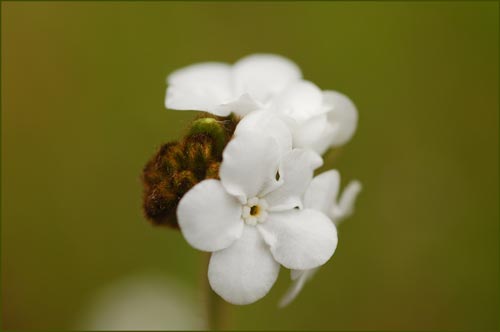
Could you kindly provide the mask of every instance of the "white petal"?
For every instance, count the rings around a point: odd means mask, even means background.
[[[311,149],[321,155],[322,155],[330,148],[332,143],[337,136],[337,133],[340,129],[340,123],[329,123],[327,114],[320,114],[302,123],[298,123],[292,126],[294,140],[293,147],[307,148]]]
[[[349,216],[353,213],[355,201],[358,195],[362,188],[360,181],[351,181],[348,185],[344,190],[339,200],[338,205],[331,210],[332,216],[331,216],[336,225],[338,225],[340,221]]]
[[[296,280],[301,277],[305,274],[306,274],[310,271],[314,271],[319,268],[314,268],[316,269],[304,270],[293,270],[295,269],[290,270],[290,274],[291,280]]]
[[[331,142],[334,142],[337,135],[337,132],[341,129],[338,123],[333,124],[328,122],[325,127],[321,134],[316,141],[312,142],[309,147],[315,151],[319,154],[322,155],[332,146]]]
[[[225,114],[235,113],[240,116],[244,116],[249,113],[259,109],[263,106],[248,94],[243,94],[237,99],[231,102],[219,105],[214,109],[214,113]]]
[[[270,99],[285,89],[285,87],[301,78],[301,73],[297,65],[285,58],[277,55],[265,54],[256,54],[240,59],[233,67],[233,76],[236,87],[237,94],[242,94],[247,93],[260,102],[265,103]]]
[[[279,303],[279,307],[284,307],[290,304],[297,296],[300,292],[307,281],[314,275],[317,270],[318,269],[302,270],[291,270],[291,274],[292,284],[289,288],[287,292],[283,297]]]
[[[330,140],[330,146],[339,146],[344,144],[351,139],[356,129],[358,117],[357,110],[354,104],[347,96],[335,91],[324,91],[323,94],[325,104],[332,109],[328,113],[328,121],[332,126],[337,128],[335,135]]]
[[[293,281],[291,285],[283,297],[280,301],[278,305],[281,308],[287,306],[296,298],[303,288],[305,284],[306,280],[305,278],[300,278],[298,279]]]
[[[268,248],[255,227],[251,226],[245,226],[242,236],[230,247],[212,254],[209,265],[208,274],[209,281],[213,290],[228,302],[240,305],[252,303],[260,299],[266,295],[275,283],[279,273],[279,264],[275,261]]]
[[[294,209],[294,207],[302,207],[302,198],[313,177],[314,170],[323,164],[322,158],[317,154],[311,150],[295,149],[285,155],[282,159],[279,170],[280,180],[284,182],[281,186],[266,195],[265,198],[270,207],[271,211]]]
[[[298,122],[302,122],[325,112],[325,111],[322,107],[323,96],[321,90],[311,82],[307,81],[299,81],[290,86],[277,97],[273,104],[272,109],[277,112],[289,116]]]
[[[185,110],[198,110],[210,112],[216,115],[225,116],[229,115],[228,110],[216,108],[220,105],[230,102],[234,99],[231,83],[231,66],[223,63],[202,63],[189,66],[178,70],[172,73],[168,78],[168,86],[166,95],[165,106],[170,109]]]
[[[246,132],[234,137],[227,145],[223,153],[223,160],[220,167],[219,174],[223,185],[229,193],[238,197],[243,201],[258,195],[261,191],[265,191],[270,187],[277,185],[276,174],[278,169],[280,157],[280,149],[279,145],[273,137],[263,135],[259,132]]]
[[[238,124],[235,131],[235,135],[240,135],[250,131],[253,133],[259,131],[266,135],[271,136],[276,139],[281,149],[283,155],[291,150],[292,146],[292,135],[287,125],[275,115],[268,111],[264,111],[260,110],[252,113],[244,117]]]
[[[228,194],[224,189],[220,181],[209,179],[201,182],[196,185],[186,193],[180,201],[177,210],[177,215],[178,221],[182,234],[190,245],[200,250],[207,251],[216,251],[227,247],[240,237],[243,230],[244,223],[241,218],[241,205],[236,198]]]
[[[319,211],[309,209],[301,210],[295,209],[284,212],[275,212],[269,213],[268,219],[262,224],[258,226],[275,259],[284,266],[290,269],[298,269],[303,270],[317,267],[328,261],[335,251],[337,244],[337,234],[335,226],[329,218]]]
[[[304,207],[318,210],[329,216],[332,208],[336,201],[340,183],[340,176],[337,170],[331,170],[322,173],[319,175],[313,178],[304,196]]]
[[[293,137],[294,147],[305,148],[309,148],[315,144],[321,137],[325,129],[328,124],[327,115],[322,113],[321,115],[315,116],[306,121],[302,123],[297,123],[294,128],[293,133]]]

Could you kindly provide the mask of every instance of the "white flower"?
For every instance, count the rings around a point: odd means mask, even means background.
[[[313,179],[308,187],[304,197],[304,206],[308,208],[319,210],[329,216],[336,225],[338,225],[345,218],[349,217],[353,212],[356,198],[362,188],[361,183],[356,180],[350,182],[346,187],[337,201],[340,184],[340,173],[336,170],[330,170],[320,174]]]
[[[204,180],[188,191],[180,201],[177,212],[178,220],[182,233],[189,244],[200,250],[212,252],[208,273],[209,282],[213,290],[227,301],[236,304],[249,304],[265,296],[273,285],[278,275],[280,264],[290,269],[310,269],[324,264],[334,253],[337,243],[336,227],[326,215],[316,210],[303,208],[302,198],[311,181],[314,170],[322,164],[322,158],[310,150],[293,149],[289,148],[290,133],[279,128],[287,128],[278,121],[267,121],[265,128],[276,128],[272,132],[273,136],[265,134],[264,129],[256,129],[252,123],[258,122],[261,112],[241,120],[234,137],[225,148],[219,174],[220,180]]]
[[[242,116],[253,110],[260,109],[276,96],[285,90],[287,86],[300,80],[302,75],[298,66],[286,58],[276,55],[257,54],[241,59],[232,66],[225,63],[212,62],[195,64],[173,72],[167,79],[168,85],[165,103],[167,108],[181,110],[199,110],[222,116],[226,116],[233,112]]]
[[[199,110],[225,117],[232,112],[238,115],[243,116],[254,110],[265,110],[277,114],[286,122],[293,134],[294,147],[310,148],[322,155],[329,147],[344,145],[354,134],[357,124],[357,111],[353,103],[344,95],[334,91],[322,91],[313,83],[303,80],[300,69],[291,61],[280,56],[265,54],[256,54],[241,59],[232,66],[224,63],[199,63],[176,71],[169,76],[165,104],[167,108],[181,110]]]
[[[329,216],[337,226],[344,218],[349,216],[353,213],[355,200],[361,189],[361,185],[359,181],[351,181],[344,190],[337,202],[337,196],[340,184],[340,176],[337,170],[330,170],[315,177],[311,182],[305,194],[304,201],[304,207],[318,210]],[[318,268],[303,270],[292,270],[291,273],[292,284],[287,292],[280,302],[281,307],[285,306],[295,299],[302,289],[306,281],[310,279],[316,272]]]

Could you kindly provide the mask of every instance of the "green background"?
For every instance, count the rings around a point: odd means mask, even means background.
[[[199,61],[234,61],[253,52],[279,53],[297,62],[307,78],[325,89],[336,89],[349,95],[359,108],[359,125],[356,135],[335,158],[327,158],[328,166],[339,169],[345,182],[357,178],[365,187],[359,198],[355,215],[340,226],[338,251],[293,304],[281,311],[275,306],[288,285],[288,272],[282,268],[277,284],[264,299],[250,306],[226,306],[227,326],[234,329],[451,330],[492,330],[498,328],[499,221],[498,191],[498,3],[494,2],[292,2],[288,3],[240,2],[203,3],[191,2],[2,2],[2,324],[4,329],[72,329],[94,292],[125,276],[148,271],[178,279],[192,291],[195,304],[203,273],[200,253],[188,246],[179,232],[150,226],[142,217],[140,173],[143,165],[161,143],[178,138],[196,113],[164,110],[165,78],[173,70]]]

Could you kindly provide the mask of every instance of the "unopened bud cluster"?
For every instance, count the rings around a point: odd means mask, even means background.
[[[183,195],[199,182],[209,178],[217,179],[222,158],[222,152],[234,132],[237,122],[236,117],[218,117],[206,114],[193,122],[188,133],[183,139],[162,145],[155,155],[148,161],[143,170],[142,181],[144,186],[143,199],[143,207],[146,218],[156,225],[163,225],[178,228],[176,213],[177,206]]]

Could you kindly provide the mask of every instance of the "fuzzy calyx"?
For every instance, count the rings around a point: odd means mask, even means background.
[[[238,120],[232,116],[222,118],[209,115],[204,115],[193,122],[187,135],[179,141],[170,142],[163,145],[159,149],[146,164],[143,170],[142,179],[144,188],[143,195],[143,208],[146,218],[156,225],[163,225],[178,228],[176,213],[177,205],[185,193],[198,183],[206,179],[218,179],[220,164],[222,160],[222,151],[232,137]]]

